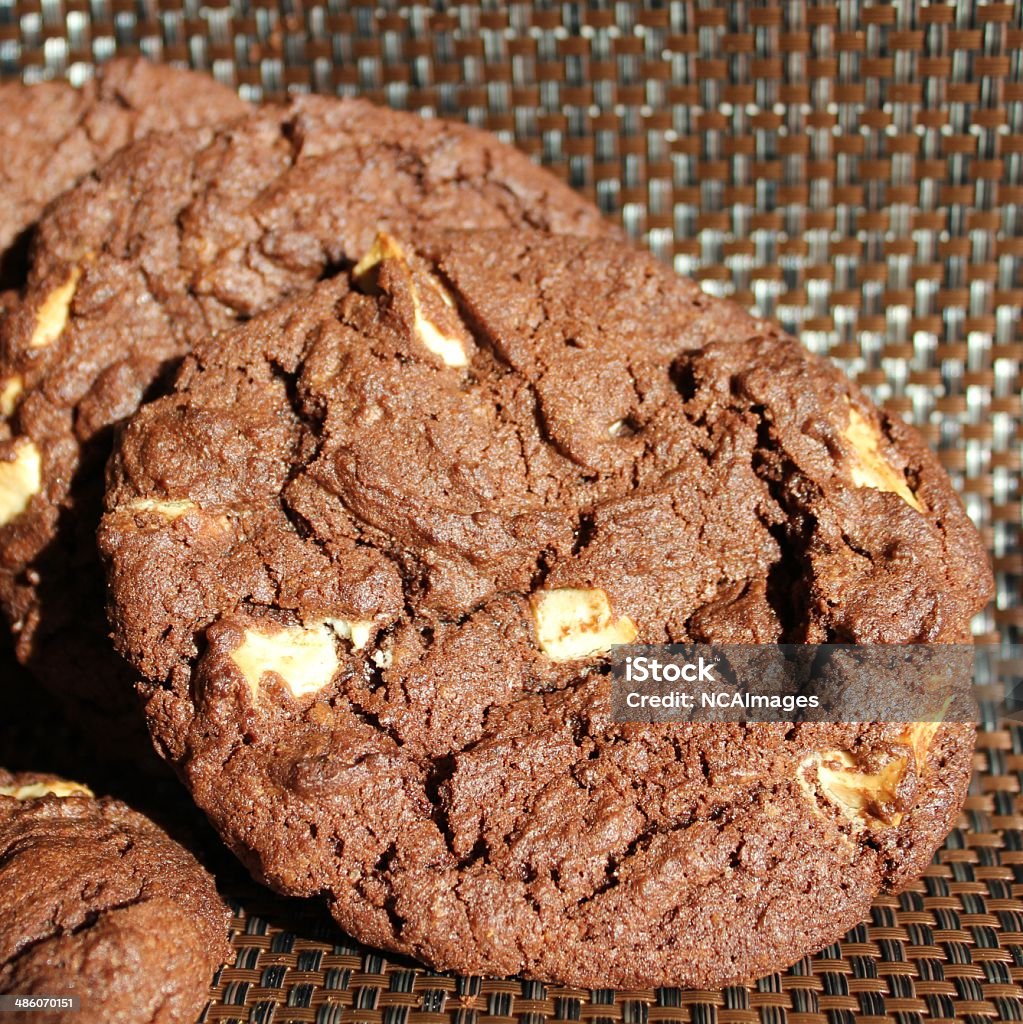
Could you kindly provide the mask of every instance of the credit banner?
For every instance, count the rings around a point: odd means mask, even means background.
[[[975,721],[977,716],[976,685],[984,680],[1004,658],[1004,652],[967,645],[696,645],[625,645],[614,648],[610,656],[613,716],[617,722],[900,722]]]

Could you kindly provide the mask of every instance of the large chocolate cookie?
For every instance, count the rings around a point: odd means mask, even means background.
[[[196,860],[156,825],[118,800],[96,799],[87,788],[50,776],[0,772],[0,993],[23,996],[77,996],[80,1010],[15,1013],[13,1020],[113,1024],[175,1024],[196,1019],[204,1004],[215,970],[231,955],[227,935],[229,915],[210,877]]]
[[[328,893],[336,919],[362,941],[408,952],[440,968],[535,977],[583,986],[716,985],[766,972],[828,943],[865,914],[873,895],[919,873],[954,820],[969,780],[972,725],[615,725],[601,656],[620,642],[937,641],[961,639],[992,586],[981,543],[938,464],[911,429],[881,414],[833,368],[782,334],[694,291],[630,249],[603,241],[480,232],[409,240],[383,235],[355,272],[195,349],[171,394],[143,408],[126,429],[114,461],[100,544],[108,562],[115,638],[145,679],[151,732],[223,836],[259,876],[288,894]]]
[[[152,132],[220,124],[243,115],[249,108],[233,91],[202,75],[138,59],[117,59],[101,67],[94,78],[78,89],[63,81],[26,85],[17,82],[0,84],[0,263],[0,285],[21,284],[24,272],[24,245],[18,245],[46,205],[126,145]]]
[[[124,152],[55,205],[38,228],[31,279],[25,299],[3,324],[0,369],[0,605],[16,632],[18,657],[89,717],[97,734],[109,734],[113,715],[131,721],[123,673],[109,650],[102,610],[104,599],[93,537],[101,508],[102,468],[109,450],[109,427],[132,413],[162,372],[197,340],[313,285],[329,268],[349,262],[371,243],[378,224],[480,227],[531,224],[550,231],[609,236],[616,233],[592,206],[518,152],[487,135],[464,127],[383,110],[367,103],[308,97],[285,108],[267,108],[213,137],[203,130],[149,138]]]

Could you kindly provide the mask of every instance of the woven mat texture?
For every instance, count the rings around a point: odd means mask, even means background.
[[[306,90],[364,96],[404,109],[467,120],[519,145],[623,221],[631,236],[711,290],[777,318],[815,351],[827,352],[882,403],[917,423],[938,451],[989,545],[998,577],[997,604],[976,623],[983,638],[1018,642],[1023,624],[1020,505],[1023,207],[1023,3],[953,3],[661,2],[393,4],[290,0],[0,0],[0,77],[83,79],[116,51],[207,69],[254,101]],[[903,895],[879,899],[867,921],[830,949],[756,985],[715,992],[566,990],[530,983],[437,975],[347,942],[316,909],[240,885],[234,896],[236,962],[219,973],[207,1021],[547,1024],[552,1021],[759,1024],[1023,1020],[1023,731],[988,714],[967,811],[924,878]]]

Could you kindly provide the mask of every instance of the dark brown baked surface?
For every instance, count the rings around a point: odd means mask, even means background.
[[[46,205],[131,142],[153,132],[220,124],[241,116],[250,109],[234,92],[208,76],[153,63],[140,58],[119,58],[98,68],[95,76],[78,89],[63,81],[26,85],[15,82],[0,84],[0,267],[0,286],[23,283],[26,234]]]
[[[129,732],[133,708],[123,700],[131,679],[110,652],[102,610],[105,597],[93,537],[101,508],[102,474],[110,443],[110,427],[132,413],[160,376],[193,342],[309,287],[334,265],[344,266],[370,245],[378,224],[475,227],[533,225],[550,231],[615,236],[594,207],[516,150],[470,128],[384,110],[365,102],[306,97],[284,107],[263,109],[219,135],[200,130],[146,139],[118,156],[52,207],[38,229],[28,292],[0,330],[0,606],[14,629],[18,657],[88,717],[97,735]],[[70,681],[68,663],[89,668]]]
[[[228,844],[269,884],[292,895],[328,894],[336,920],[363,942],[410,953],[439,968],[532,977],[582,986],[717,985],[766,973],[832,941],[863,916],[877,891],[897,888],[921,871],[953,822],[969,781],[972,725],[615,725],[601,656],[616,642],[961,641],[992,584],[981,544],[938,463],[912,430],[882,415],[837,370],[777,330],[711,298],[625,245],[519,231],[381,237],[355,271],[195,348],[171,394],[144,407],[125,429],[113,461],[100,542],[108,566],[115,640],[145,679],[149,729]]]
[[[0,772],[0,993],[79,997],[80,1011],[11,1013],[12,1021],[73,1021],[84,1024],[174,1024],[195,1019],[203,1008],[215,970],[231,955],[226,931],[231,916],[217,894],[213,880],[197,861],[155,824],[117,800],[95,798],[87,788],[51,776]]]

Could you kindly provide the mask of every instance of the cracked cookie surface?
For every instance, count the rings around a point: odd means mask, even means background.
[[[622,245],[517,232],[382,234],[351,273],[195,349],[170,394],[144,407],[126,428],[114,456],[101,532],[117,646],[143,675],[150,731],[224,838],[260,878],[288,894],[326,894],[338,922],[363,942],[410,953],[441,969],[526,976],[581,986],[717,985],[769,972],[833,940],[865,914],[874,893],[902,885],[922,869],[956,817],[969,775],[974,727],[949,723],[921,733],[905,725],[626,725],[613,723],[603,655],[618,642],[961,641],[991,585],[981,544],[937,462],[910,429],[886,419],[827,362]]]
[[[189,131],[147,139],[123,152],[51,207],[37,230],[29,288],[0,330],[0,605],[15,633],[17,655],[102,736],[130,731],[133,709],[122,699],[130,685],[107,640],[101,576],[92,540],[101,509],[103,473],[112,427],[135,411],[145,395],[194,342],[314,285],[321,276],[356,261],[371,243],[378,225],[472,227],[530,225],[550,232],[618,236],[593,206],[520,153],[490,135],[457,125],[381,109],[364,101],[305,96],[284,107],[266,107],[221,132]],[[68,683],[67,662],[89,667]],[[111,724],[112,708],[122,725]]]
[[[137,59],[121,59],[100,66],[95,77],[78,89],[65,82],[46,82],[27,85],[15,82],[0,84],[0,109],[4,110],[0,130],[0,285],[20,285],[24,278],[22,235],[32,227],[46,205],[131,142],[154,132],[221,124],[245,114],[250,108],[230,89],[217,83],[209,76]]]
[[[0,771],[0,906],[4,923],[0,933],[0,993],[79,997],[79,1011],[14,1014],[13,1019],[113,1024],[171,1024],[196,1018],[204,1005],[216,969],[231,955],[227,935],[230,916],[209,876],[196,860],[154,823],[117,800],[95,798],[87,788],[52,776]]]

